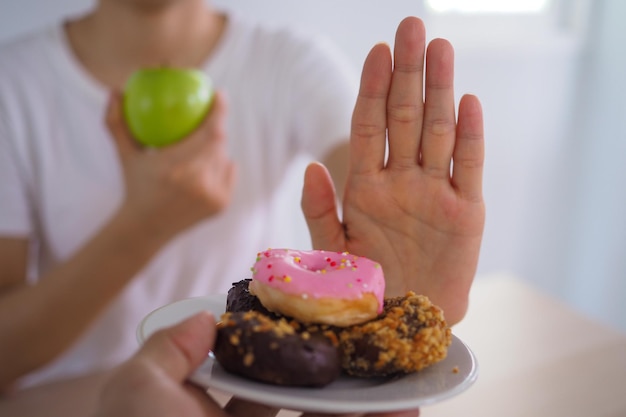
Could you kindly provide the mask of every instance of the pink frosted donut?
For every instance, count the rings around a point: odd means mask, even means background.
[[[296,319],[304,323],[319,323],[345,327],[372,319],[382,312],[385,283],[382,268],[377,262],[345,252],[341,253],[317,250],[305,251],[286,249],[269,249],[258,254],[256,262],[252,268],[253,278],[249,286],[250,292],[257,296],[267,309]]]

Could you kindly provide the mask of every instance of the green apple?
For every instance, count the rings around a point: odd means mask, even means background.
[[[214,95],[212,84],[210,78],[200,70],[165,67],[141,69],[131,75],[127,82],[124,90],[123,109],[124,116],[130,130],[135,139],[146,146],[161,147],[177,142],[192,132],[201,122],[210,109]]]

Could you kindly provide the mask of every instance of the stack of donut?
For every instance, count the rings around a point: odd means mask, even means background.
[[[372,260],[347,253],[320,251],[302,251],[287,249],[271,249],[259,253],[252,269],[252,278],[235,283],[228,292],[226,310],[218,325],[218,332],[214,354],[221,366],[228,371],[252,379],[272,384],[287,386],[322,387],[334,381],[342,372],[359,377],[384,377],[416,372],[445,358],[451,339],[451,332],[444,319],[442,311],[424,296],[409,292],[404,297],[384,298],[384,276],[381,266]]]

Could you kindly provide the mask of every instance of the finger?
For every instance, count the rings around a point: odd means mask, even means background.
[[[463,197],[470,201],[482,201],[482,184],[484,157],[484,143],[483,116],[480,102],[476,96],[466,94],[459,103],[459,118],[457,128],[457,137],[453,155],[452,183]]]
[[[360,88],[352,118],[352,122],[350,146],[350,168],[352,172],[365,174],[380,171],[384,166],[386,142],[386,108],[387,96],[391,79],[391,57],[388,45],[378,44],[372,48],[365,61],[362,73]]]
[[[124,165],[131,156],[140,152],[141,147],[134,139],[129,131],[123,116],[123,98],[121,93],[117,92],[112,92],[110,96],[106,111],[105,120],[106,125],[113,138],[121,160]]]
[[[202,364],[207,357],[209,351],[213,346],[215,338],[215,321],[212,315],[206,311],[197,314],[172,327],[161,330],[152,335],[136,355],[137,360],[150,360],[156,368],[160,368],[171,378],[176,381],[182,382],[196,369]]]
[[[422,131],[421,152],[421,164],[425,173],[434,177],[449,178],[452,153],[455,139],[455,107],[453,85],[453,67],[454,53],[451,44],[443,39],[435,39],[429,45],[426,57],[426,70],[425,93],[424,124]]]
[[[343,251],[345,246],[344,229],[338,217],[337,210],[334,187],[330,175],[327,170],[322,164],[316,163],[312,163],[307,168],[305,173],[301,206],[310,234],[313,248],[335,251]]]
[[[281,409],[265,405],[259,404],[236,398],[232,398],[227,404],[224,409],[229,416],[238,417],[248,417],[252,416],[257,417],[275,417]]]
[[[418,153],[420,136],[422,128],[423,108],[423,73],[425,46],[425,31],[423,22],[417,18],[410,17],[403,20],[400,24],[396,33],[393,73],[387,107],[387,113],[389,144],[389,155],[388,166],[393,168],[414,167],[418,161]]]

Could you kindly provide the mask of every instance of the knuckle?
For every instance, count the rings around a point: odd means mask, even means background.
[[[422,107],[416,104],[393,104],[388,107],[387,112],[387,116],[390,121],[401,123],[414,123],[418,121],[418,117],[421,113]]]
[[[450,174],[450,168],[441,166],[433,165],[423,165],[423,172],[429,177],[437,179],[449,179],[451,175]]]
[[[434,119],[430,120],[426,120],[425,127],[428,133],[434,136],[439,137],[447,136],[451,135],[455,133],[456,125],[453,121],[446,119]]]
[[[416,63],[396,63],[394,66],[394,72],[398,72],[418,75],[422,73],[423,71],[423,64],[420,62]]]
[[[352,132],[353,136],[361,138],[370,138],[379,136],[384,135],[386,131],[386,127],[378,124],[368,123],[354,123],[352,127]]]
[[[478,169],[483,168],[484,163],[482,159],[480,158],[460,158],[458,157],[453,160],[454,165],[455,165],[460,168],[467,169]]]

